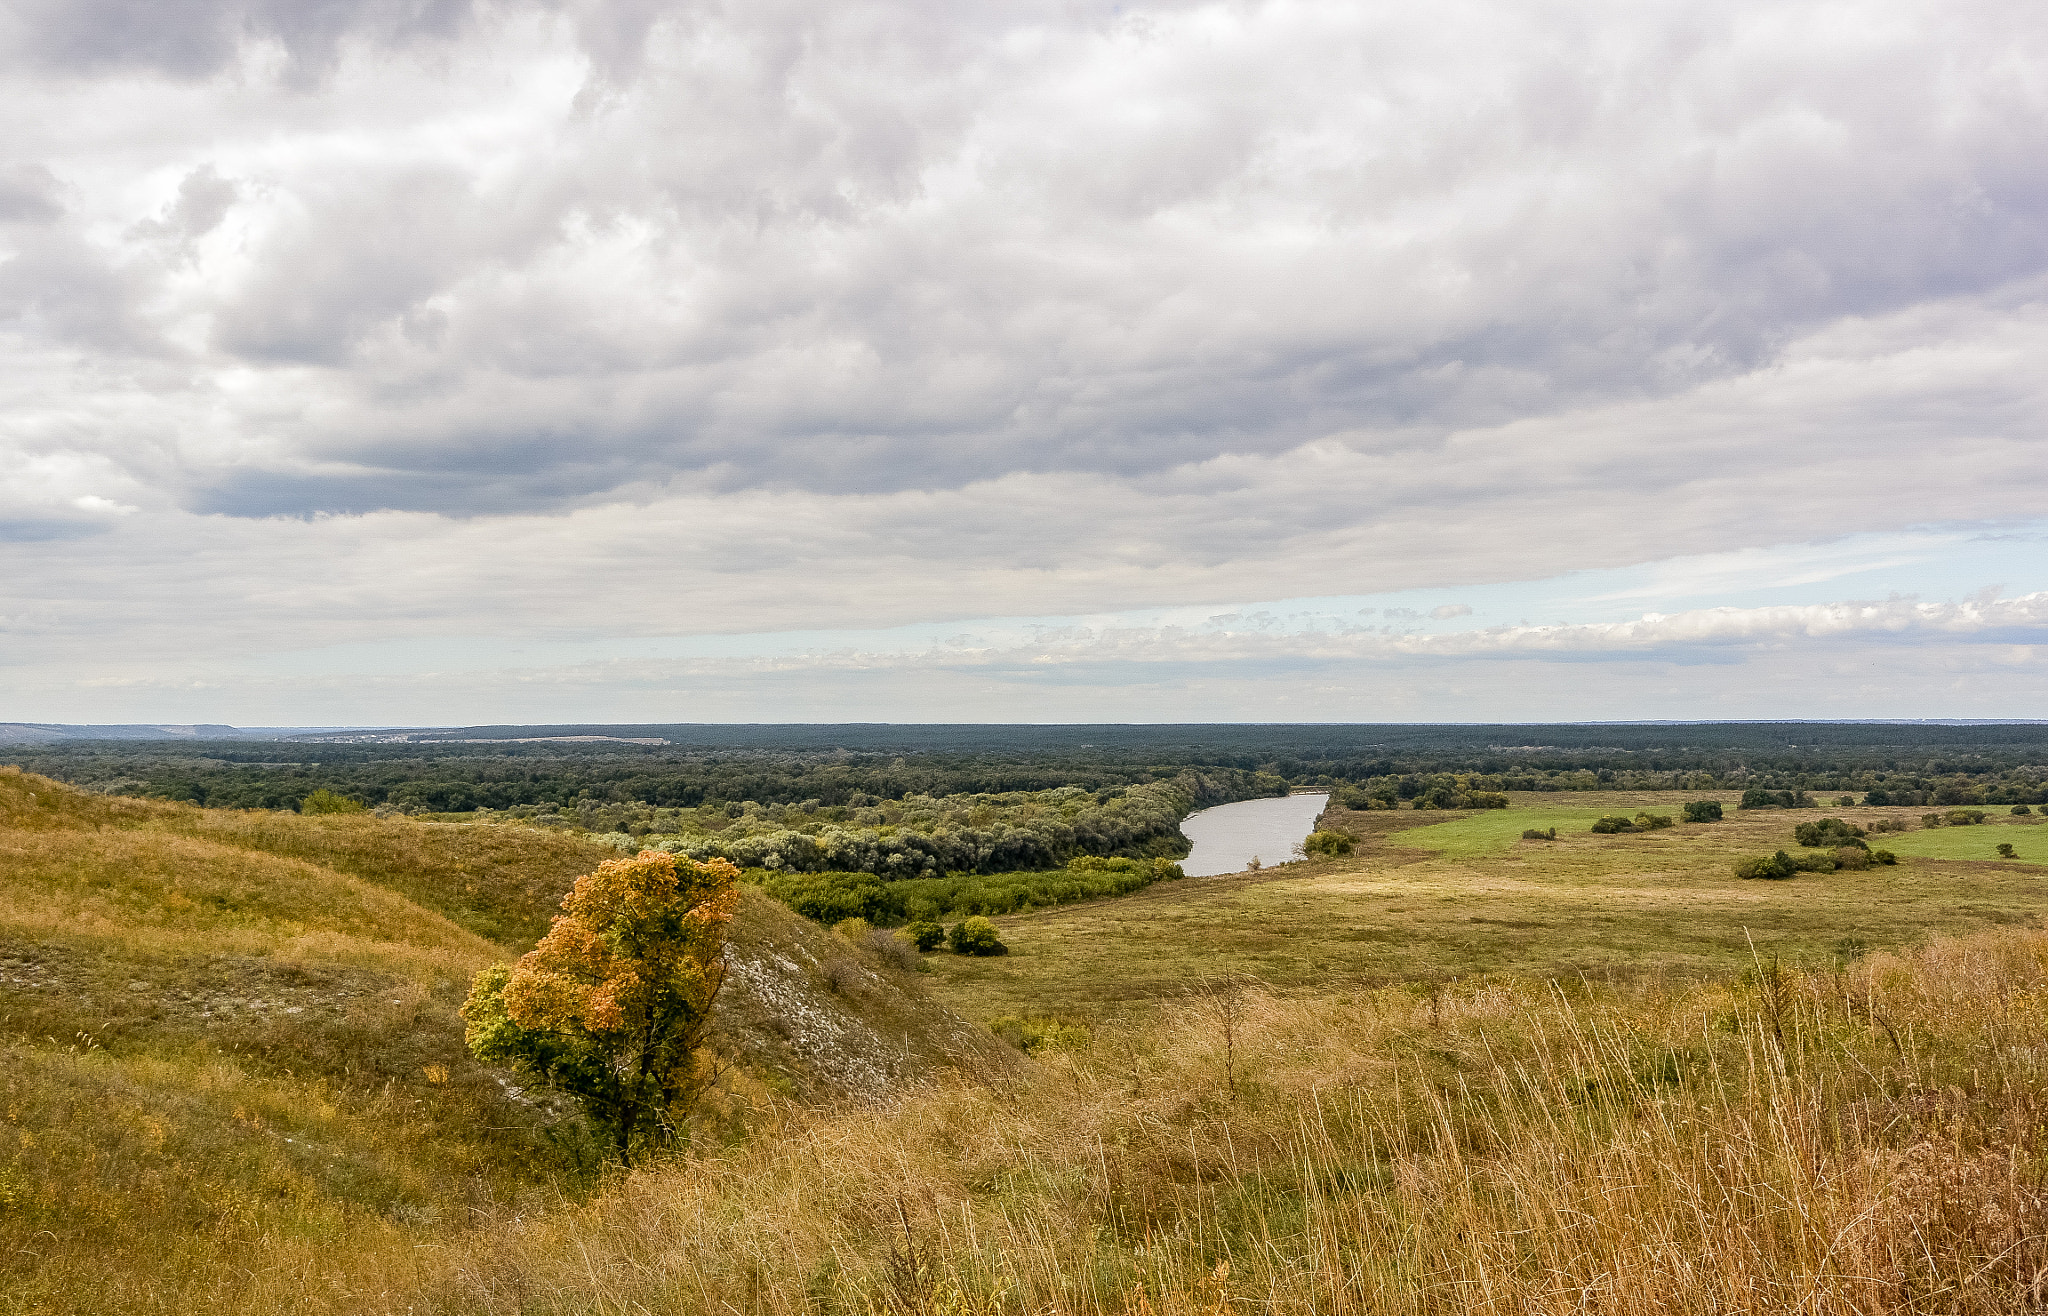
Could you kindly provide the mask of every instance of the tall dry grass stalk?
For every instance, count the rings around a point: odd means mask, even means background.
[[[486,1312],[1319,1313],[2024,1312],[2048,1305],[2048,1084],[2048,934],[2003,932],[1799,974],[1760,961],[1741,983],[1667,990],[1485,983],[1425,997],[1397,989],[1341,1001],[1193,998],[1156,1026],[1047,1062],[1019,1086],[926,1088],[885,1111],[791,1120],[743,1148],[640,1172],[584,1208],[486,1227],[441,1251],[368,1255],[352,1276],[328,1275],[320,1301],[354,1309]]]

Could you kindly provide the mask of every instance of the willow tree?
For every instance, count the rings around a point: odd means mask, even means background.
[[[738,870],[723,858],[700,862],[650,850],[632,859],[609,860],[576,881],[546,937],[516,963],[479,972],[462,1011],[470,1049],[480,1060],[509,1065],[576,1096],[593,1123],[608,1134],[621,1160],[630,1163],[637,1148],[668,1142],[708,1079],[699,1051],[724,974],[724,936],[737,905]]]

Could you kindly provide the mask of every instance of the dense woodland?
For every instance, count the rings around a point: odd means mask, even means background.
[[[1703,789],[1876,793],[1899,805],[2048,803],[2048,724],[1724,723],[1531,725],[761,726],[496,727],[417,733],[399,744],[367,738],[156,741],[78,739],[3,753],[24,768],[103,792],[173,799],[229,808],[292,808],[317,788],[408,814],[527,810],[597,832],[667,831],[648,810],[720,811],[734,805],[855,811],[912,797],[991,796],[1074,787],[1091,793],[1171,781],[1190,768],[1219,781],[1236,772],[1287,785],[1332,787],[1352,807],[1462,807],[1489,793],[1532,790]],[[611,736],[620,740],[574,743],[528,737]]]

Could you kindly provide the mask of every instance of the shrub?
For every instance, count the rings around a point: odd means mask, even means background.
[[[2026,804],[2017,804],[2011,808],[2010,813],[2014,816],[2026,816],[2030,815],[2031,811],[2030,807]]]
[[[1870,852],[1871,863],[1878,865],[1893,865],[1897,864],[1897,858],[1892,852],[1882,849],[1878,849]]]
[[[868,927],[861,940],[877,957],[902,969],[924,971],[927,967],[920,961],[917,948],[910,941],[895,933],[876,928]]]
[[[958,954],[985,956],[1006,954],[1008,948],[999,938],[995,925],[986,917],[975,915],[950,929],[948,937],[952,950]]]
[[[1858,846],[1844,846],[1834,850],[1832,857],[1837,868],[1846,871],[1861,871],[1870,867],[1871,859],[1869,851]]]
[[[1908,826],[1904,819],[1896,818],[1881,818],[1872,822],[1867,829],[1869,833],[1902,832],[1908,830]]]
[[[1651,815],[1646,812],[1640,812],[1632,819],[1620,816],[1601,817],[1590,829],[1594,833],[1607,834],[1649,831],[1672,827],[1673,821],[1669,815]]]
[[[1772,855],[1749,858],[1737,861],[1734,866],[1735,875],[1742,879],[1767,879],[1780,880],[1792,877],[1799,869],[1785,851],[1781,850]]]
[[[847,940],[860,943],[871,929],[871,924],[864,918],[856,916],[840,920],[833,925],[832,930],[835,934]]]
[[[918,952],[930,952],[946,941],[946,931],[936,920],[923,919],[910,923],[896,935],[913,945]]]
[[[1319,829],[1308,836],[1301,845],[1306,855],[1331,857],[1352,854],[1355,842],[1347,833]]]
[[[1721,803],[1715,800],[1689,802],[1684,806],[1683,815],[1684,822],[1699,823],[1719,821],[1724,817]]]
[[[1853,807],[1857,801],[1851,796],[1843,795],[1836,798],[1835,805],[1838,807]]]
[[[1866,848],[1860,838],[1865,834],[1863,828],[1836,818],[1826,818],[1813,822],[1799,824],[1794,830],[1795,839],[1801,846],[1835,848],[1845,846],[1858,846]]]
[[[1525,829],[1522,833],[1522,839],[1552,841],[1556,840],[1556,831],[1555,826],[1547,829]]]
[[[2002,858],[2009,859],[2015,858],[2016,854],[2014,846],[2010,843],[2001,843],[1996,847],[1998,855]]]
[[[1944,818],[1947,825],[1955,826],[1981,824],[1986,816],[1985,810],[1976,808],[1955,808],[1947,811]]]

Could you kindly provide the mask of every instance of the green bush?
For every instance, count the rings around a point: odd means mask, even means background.
[[[1982,824],[1986,816],[1985,810],[1976,808],[1958,808],[1949,810],[1944,816],[1947,825],[1956,826]]]
[[[1590,829],[1593,833],[1606,834],[1653,831],[1673,826],[1672,817],[1664,815],[1651,815],[1646,812],[1639,812],[1633,819],[1620,816],[1601,817]]]
[[[843,919],[834,924],[832,930],[835,934],[847,940],[858,943],[864,939],[871,929],[871,924],[864,918],[856,916]]]
[[[935,920],[921,920],[910,923],[897,934],[911,944],[920,952],[931,952],[946,941],[946,930]]]
[[[1734,866],[1735,875],[1742,879],[1763,879],[1780,880],[1792,877],[1800,868],[1785,851],[1781,850],[1772,855],[1757,857],[1737,861]]]
[[[1838,848],[1844,846],[1867,847],[1861,839],[1865,834],[1863,828],[1837,818],[1826,818],[1813,822],[1799,824],[1794,830],[1795,839],[1801,846],[1817,848]]]
[[[1327,830],[1317,830],[1309,835],[1301,844],[1306,855],[1332,857],[1352,854],[1355,844],[1354,839],[1346,833]]]
[[[954,926],[947,935],[953,953],[978,956],[1006,955],[1008,947],[999,939],[995,925],[987,917],[973,916]]]
[[[1699,823],[1719,821],[1723,819],[1723,810],[1720,801],[1690,801],[1684,805],[1683,816],[1684,821],[1690,823]]]
[[[1878,849],[1870,852],[1871,863],[1878,865],[1894,865],[1898,862],[1896,856],[1888,850]]]
[[[2014,846],[2010,843],[2001,843],[1996,847],[1998,855],[2002,858],[2009,859],[2015,858],[2016,854]]]
[[[1556,831],[1555,826],[1547,829],[1537,829],[1533,828],[1525,829],[1522,833],[1522,839],[1552,841],[1556,840]]]
[[[2016,816],[2028,816],[2032,812],[2028,804],[2017,804],[2012,807],[2010,811],[2011,815]]]

